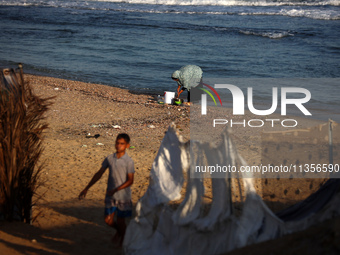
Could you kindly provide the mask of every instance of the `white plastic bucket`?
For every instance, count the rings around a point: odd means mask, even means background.
[[[175,92],[165,91],[164,102],[166,104],[172,104],[172,100],[175,96]]]

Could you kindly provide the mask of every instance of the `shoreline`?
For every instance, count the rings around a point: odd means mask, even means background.
[[[55,79],[60,80],[64,80],[72,82],[76,82],[90,84],[98,85],[102,86],[106,86],[123,90],[125,90],[132,94],[141,95],[147,95],[156,96],[160,94],[160,95],[165,92],[157,89],[148,91],[146,88],[137,89],[131,89],[121,86],[114,84],[105,84],[87,81],[83,81],[70,78],[65,78],[57,77],[57,75],[53,76],[54,75],[49,76],[44,74],[39,74],[39,72],[36,73],[32,72],[27,72],[29,73],[25,73],[25,75],[35,77],[41,77]],[[177,87],[177,84],[176,84],[171,81],[171,76],[169,84],[172,84],[173,90],[175,91]],[[17,67],[10,67],[15,69]]]
[[[148,91],[144,88],[138,89],[132,89],[121,87],[117,85],[111,84],[104,84],[82,81],[74,80],[62,78],[51,76],[42,75],[30,73],[25,73],[25,75],[35,77],[42,77],[48,79],[64,80],[73,83],[77,83],[90,84],[94,86],[105,86],[111,88],[117,89],[120,91],[124,91],[133,95],[140,95],[154,97],[155,100],[158,95],[163,96],[165,90],[163,91],[159,90],[154,90]],[[330,109],[322,108],[315,108],[313,107],[311,111],[314,112],[312,116],[302,116],[300,111],[297,109],[293,109],[292,113],[286,116],[289,118],[296,118],[301,120],[305,120],[313,122],[315,121],[326,122],[330,120],[330,119],[336,122],[340,123],[340,114],[330,111]],[[225,102],[225,109],[231,109],[233,104],[231,100]],[[171,81],[168,83],[173,85],[170,90],[175,92],[177,85],[171,83]],[[279,110],[280,106],[277,111],[269,116],[280,116]],[[245,114],[251,115],[249,109],[245,109]],[[185,99],[186,95],[182,93],[181,98]],[[328,117],[324,117],[325,113]],[[330,118],[329,116],[334,117],[336,118]]]

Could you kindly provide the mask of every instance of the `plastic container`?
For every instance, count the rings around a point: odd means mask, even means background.
[[[175,97],[175,92],[165,91],[164,98],[164,103],[167,104],[172,104],[172,101]]]

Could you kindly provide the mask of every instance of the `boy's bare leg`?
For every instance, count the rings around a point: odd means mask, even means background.
[[[123,243],[126,230],[126,225],[125,218],[117,217],[117,232],[118,232],[120,237],[121,237],[119,245],[120,245],[121,248]]]
[[[112,239],[112,242],[117,243],[120,241],[121,237],[121,236],[118,230],[118,220],[117,223],[115,221],[114,223],[114,219],[115,213],[111,213],[113,214],[107,215],[105,216],[105,220],[106,224],[115,229],[116,229],[116,233]]]

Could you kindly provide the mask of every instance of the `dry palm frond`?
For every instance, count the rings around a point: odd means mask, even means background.
[[[23,83],[22,72],[19,80],[13,69],[3,69],[0,73],[0,178],[0,211],[7,220],[17,219],[23,221],[30,222],[31,218],[32,198],[39,184],[39,179],[42,169],[42,165],[38,166],[38,162],[42,152],[42,145],[43,131],[48,127],[44,120],[44,115],[50,105],[50,98],[43,99],[35,95],[28,83]]]

